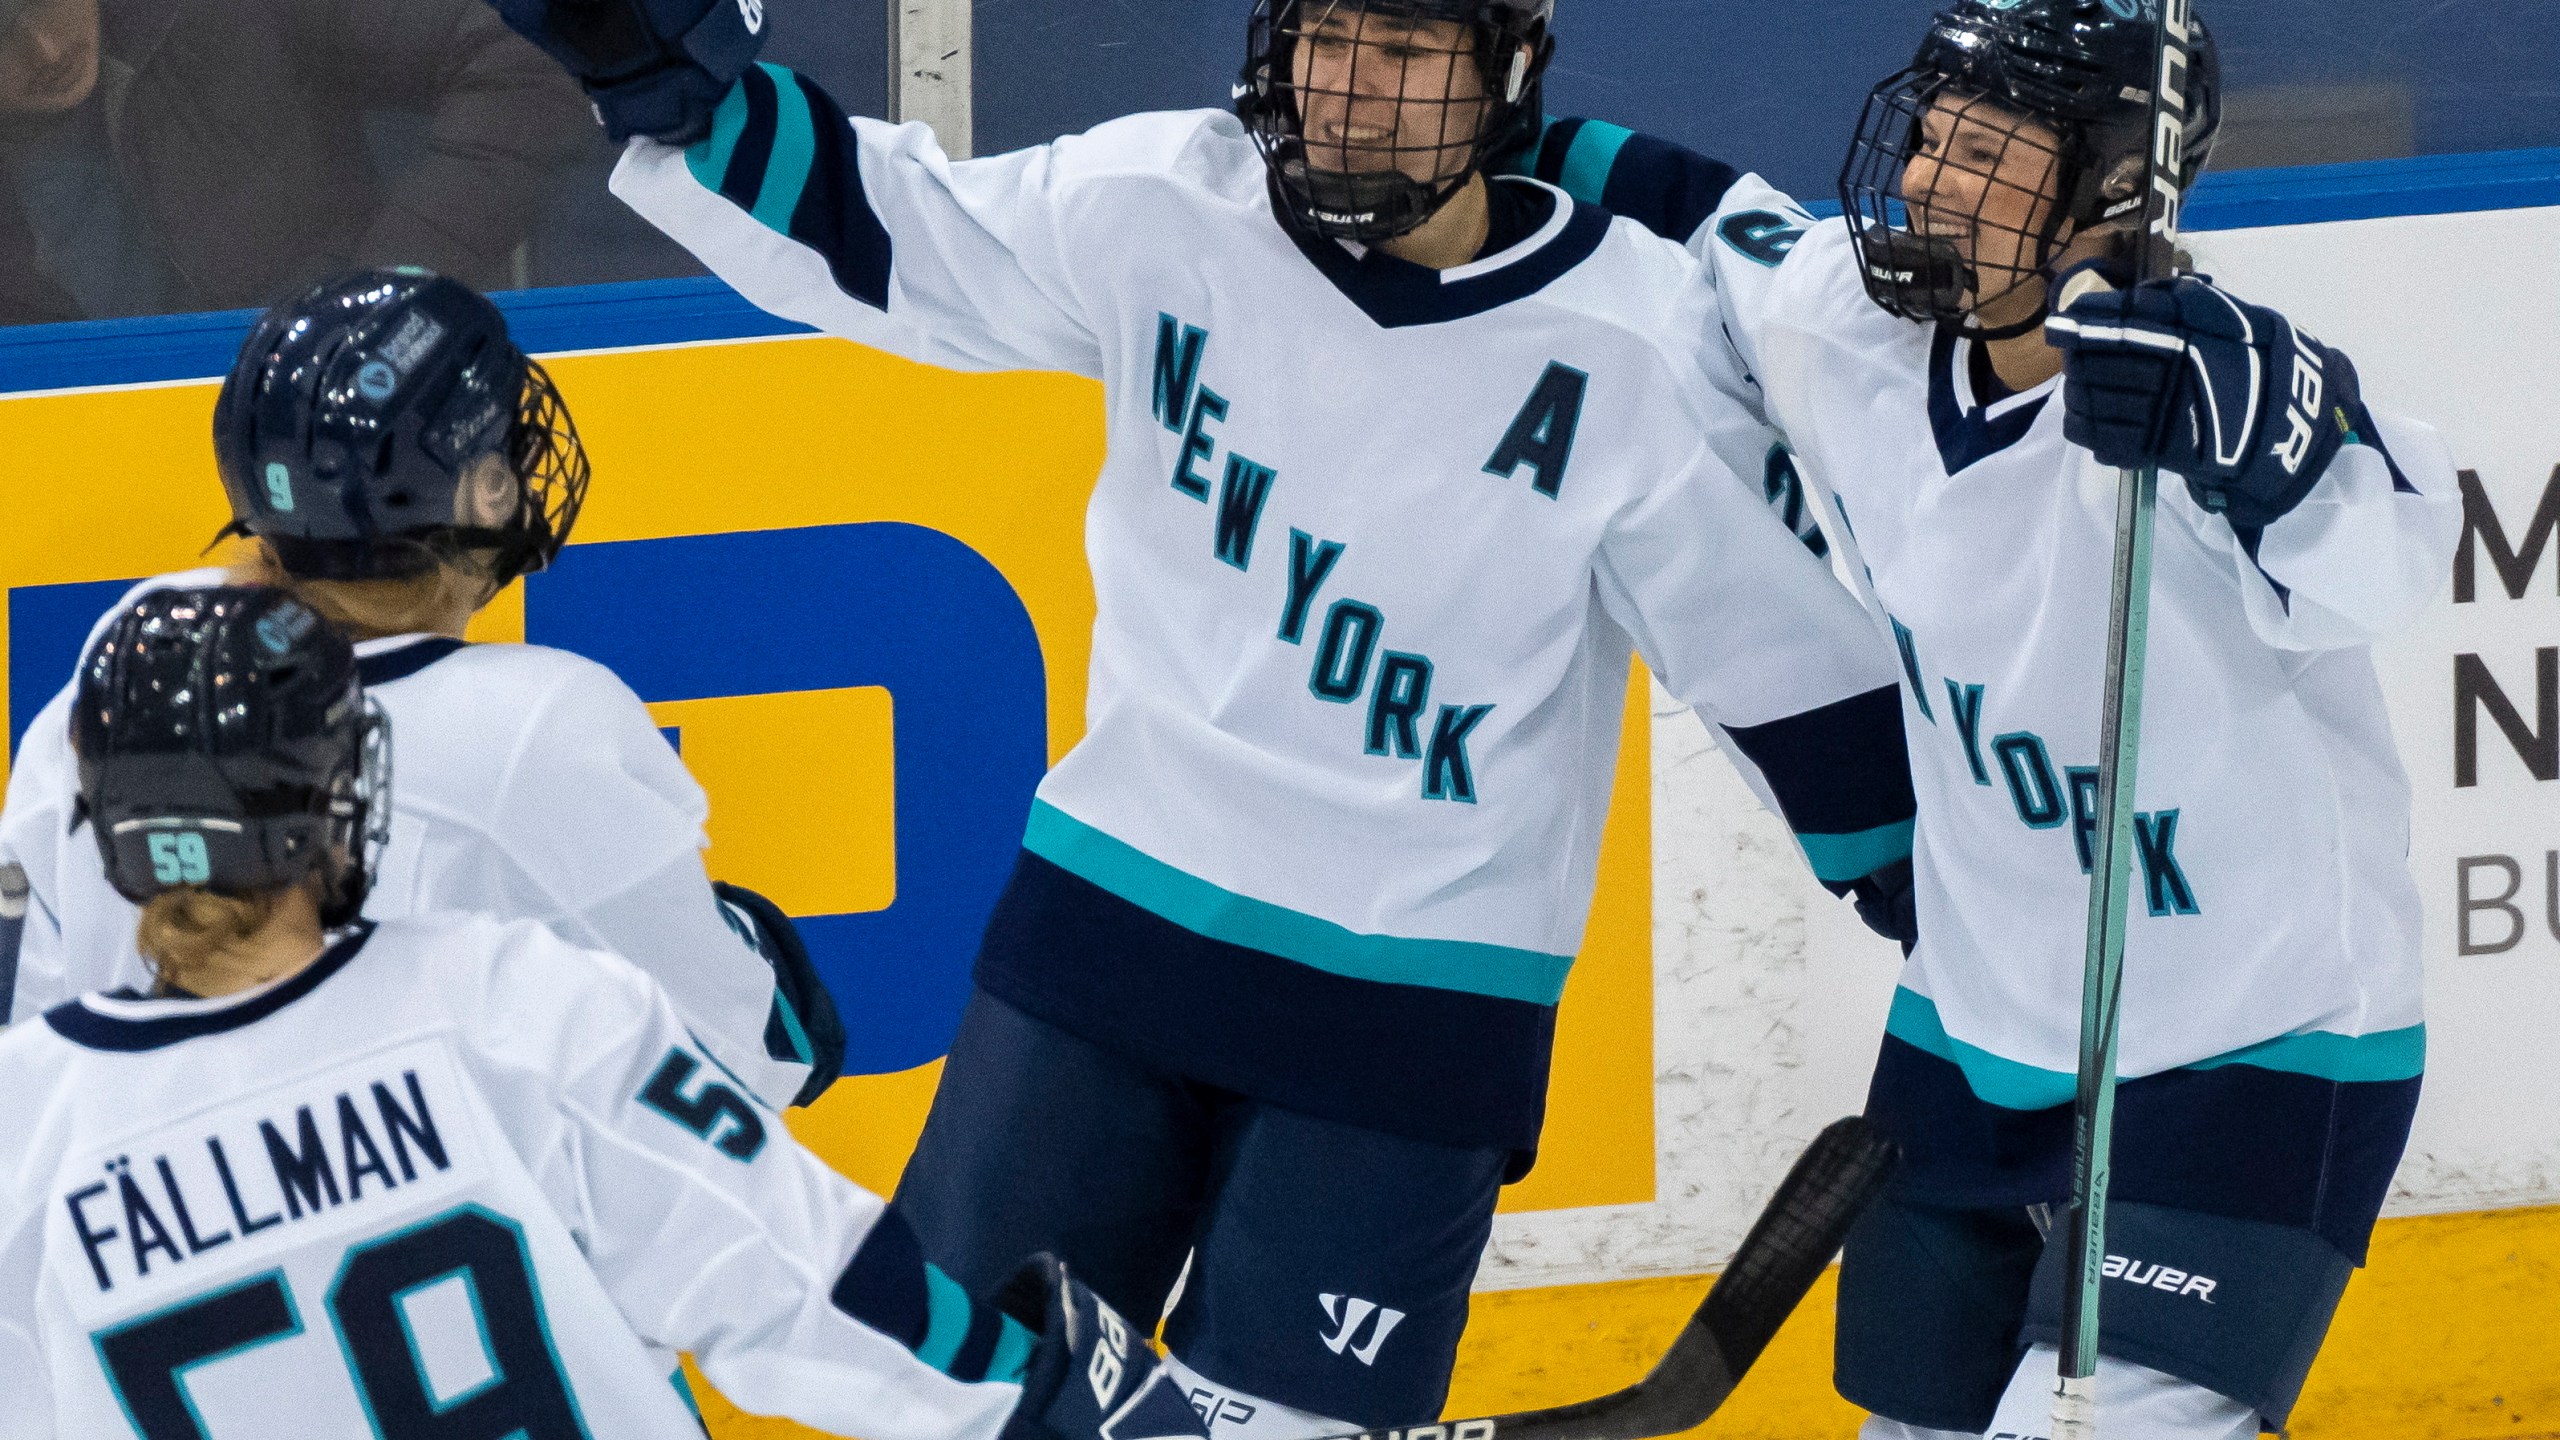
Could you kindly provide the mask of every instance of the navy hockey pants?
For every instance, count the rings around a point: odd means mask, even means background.
[[[1168,1350],[1206,1378],[1251,1396],[1373,1428],[1438,1417],[1509,1151],[1446,1146],[1318,1119],[1160,1071],[1029,1016],[979,991],[969,1000],[921,1141],[896,1194],[928,1256],[973,1294],[985,1294],[1033,1251],[1051,1251],[1135,1324],[1152,1329],[1189,1257],[1191,1270],[1164,1331]]]
[[[2236,1064],[2170,1071],[2121,1082],[2117,1096],[2100,1349],[2245,1403],[2280,1428],[2300,1392],[2353,1269],[2359,1265],[2413,1120],[2420,1081],[2342,1081]],[[2062,1211],[2070,1190],[2072,1106],[2013,1111],[1978,1099],[1955,1064],[1887,1035],[1871,1087],[1867,1114],[1905,1153],[1893,1190],[1851,1232],[1841,1264],[1835,1375],[1841,1395],[1877,1414],[1933,1429],[1976,1433],[1990,1423],[2012,1370],[2029,1345],[2059,1343],[2065,1240],[2038,1222]]]

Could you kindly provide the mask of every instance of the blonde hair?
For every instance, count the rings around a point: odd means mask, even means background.
[[[228,570],[233,584],[287,589],[337,629],[358,641],[438,629],[453,612],[474,613],[495,596],[492,575],[468,552],[437,556],[436,563],[417,575],[393,579],[331,580],[297,577],[288,572],[264,542],[252,540],[234,555]]]
[[[236,897],[191,887],[163,891],[142,906],[136,938],[139,951],[152,965],[162,988],[202,995],[224,989],[225,953],[260,932],[275,914],[278,896],[269,892]]]

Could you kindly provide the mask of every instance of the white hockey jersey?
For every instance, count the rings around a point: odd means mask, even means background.
[[[1914,852],[1922,937],[1894,1005],[1889,1033],[1958,1065],[1980,1098],[2018,1110],[2068,1102],[2075,1072],[2117,475],[2065,440],[2058,379],[2020,394],[1982,393],[1974,347],[1951,328],[1897,320],[1868,299],[1844,221],[1815,222],[1783,195],[1749,176],[1690,242],[1714,270],[1722,322],[1702,340],[1746,368],[1835,521],[1835,536],[1903,665],[1919,826]],[[2462,522],[2454,465],[2434,431],[2402,417],[2361,415],[2353,438],[2300,507],[2247,538],[2166,476],[2160,490],[2136,807],[2137,868],[2122,1012],[2121,1074],[2235,1063],[2351,1081],[2406,1081],[2423,1067],[2419,898],[2407,865],[2411,800],[2367,647],[2415,617],[2442,585]]]
[[[1086,735],[1041,784],[1025,845],[1032,856],[1207,941],[1286,962],[1291,1025],[1271,1025],[1272,986],[1244,978],[1253,960],[1172,954],[1124,928],[1082,954],[1016,959],[992,938],[979,977],[1060,1023],[1322,1115],[1516,1144],[1533,1138],[1546,1057],[1466,1001],[1526,1008],[1525,1030],[1544,1025],[1584,931],[1632,649],[1709,721],[1745,733],[1888,690],[1894,677],[1851,599],[1758,500],[1770,433],[1698,369],[1678,310],[1697,268],[1677,246],[1545,191],[1546,223],[1504,251],[1445,272],[1295,233],[1275,216],[1259,154],[1232,115],[1147,113],[1012,154],[952,163],[924,127],[851,119],[805,79],[766,65],[750,71],[693,148],[633,141],[613,179],[614,191],[764,309],[922,361],[960,369],[1061,369],[1102,381],[1109,450],[1085,532],[1097,601]],[[1876,743],[1818,766],[1743,739],[1823,878],[1847,882],[1905,853],[1908,816],[1900,765]],[[1422,1071],[1517,1073],[1490,1116],[1461,1116],[1377,1067],[1395,1045]],[[1379,1029],[1376,991],[1392,985],[1444,997],[1399,1015],[1392,1044],[1325,1038]],[[1180,1016],[1132,1019],[1131,997],[1170,994]]]
[[[629,956],[665,986],[704,1040],[771,1105],[790,1102],[809,1067],[771,1054],[764,1040],[776,993],[772,967],[723,920],[701,860],[708,801],[636,697],[610,670],[571,653],[530,645],[467,645],[439,636],[397,636],[358,644],[359,674],[391,722],[393,824],[364,913],[378,919],[448,909],[541,920],[569,942]],[[25,869],[30,892],[11,1017],[28,1017],[87,990],[151,987],[150,971],[134,947],[136,909],[108,884],[92,832],[72,824],[79,783],[67,725],[73,689],[66,685],[30,723],[13,766],[0,819],[0,857]],[[224,572],[208,568],[143,582],[108,617],[151,588],[224,584]]]
[[[618,957],[572,947],[532,922],[438,915],[360,924],[294,977],[210,1002],[89,995],[0,1033],[0,1185],[0,1440],[87,1440],[129,1434],[227,1440],[338,1440],[367,1434],[589,1435],[626,1440],[700,1440],[702,1431],[662,1359],[685,1350],[736,1404],[863,1440],[990,1440],[1015,1404],[1030,1333],[969,1301],[923,1265],[901,1220],[807,1152],[697,1044],[657,986]],[[913,1343],[931,1328],[988,1336],[975,1362]]]

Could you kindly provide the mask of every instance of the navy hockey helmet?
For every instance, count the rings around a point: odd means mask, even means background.
[[[351,643],[285,590],[268,588],[215,587],[151,591],[116,617],[82,662],[70,727],[80,777],[80,816],[94,826],[107,877],[119,894],[139,905],[170,889],[193,886],[228,895],[266,893],[321,875],[323,923],[336,928],[358,917],[390,821],[388,722],[361,690]]]
[[[1869,97],[1839,183],[1844,211],[1863,258],[1867,290],[1878,306],[1909,319],[1957,320],[2041,276],[2076,234],[2141,216],[2149,155],[2155,36],[2163,0],[1959,0],[1936,16],[1911,65],[1877,86]],[[2186,0],[2165,0],[2185,35],[2166,101],[2181,128],[2181,158],[2172,182],[2183,195],[2206,166],[2220,120],[2219,66],[2215,41]],[[1927,133],[1933,109],[1945,133],[1934,153]]]
[[[1365,243],[1391,239],[1421,226],[1494,157],[1521,144],[1541,121],[1540,78],[1551,54],[1554,0],[1257,0],[1249,26],[1247,62],[1235,90],[1235,106],[1266,161],[1285,217],[1315,234]],[[1454,45],[1429,33],[1446,23],[1462,27],[1465,38]]]
[[[327,283],[265,313],[245,342],[217,402],[213,429],[218,464],[235,517],[226,534],[248,533],[266,541],[287,573],[306,579],[399,579],[475,551],[485,552],[497,587],[548,564],[565,542],[584,497],[590,467],[568,412],[547,373],[511,342],[503,316],[484,296],[422,268],[370,270]]]

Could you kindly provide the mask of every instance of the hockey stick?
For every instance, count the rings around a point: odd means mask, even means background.
[[[2134,846],[2135,790],[2145,666],[2157,471],[2147,467],[2120,473],[2112,568],[2106,678],[2102,704],[2098,809],[2084,957],[2084,985],[2074,1111],[2074,1162],[2061,1349],[2052,1417],[2054,1440],[2096,1440],[2096,1380],[2122,982]],[[2156,19],[2149,151],[2140,239],[2135,248],[2134,281],[2148,280],[2155,260],[2174,255],[2179,216],[2190,12],[2190,0],[2159,0]],[[2103,281],[2084,270],[2057,300],[2057,311]]]
[[[1681,1332],[1644,1380],[1611,1394],[1554,1408],[1364,1433],[1335,1440],[1647,1440],[1695,1428],[1716,1411],[1839,1251],[1854,1220],[1881,1191],[1894,1165],[1895,1150],[1861,1118],[1849,1117],[1827,1126],[1796,1162]]]

